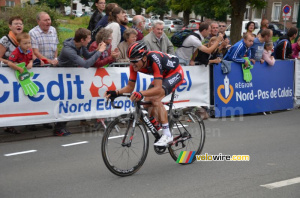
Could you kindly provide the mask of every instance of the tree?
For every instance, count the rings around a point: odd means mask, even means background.
[[[196,15],[200,15],[207,18],[219,21],[226,21],[227,17],[228,13],[229,15],[231,11],[230,3],[229,0],[216,0],[212,1],[202,0],[197,0],[194,7],[194,11]],[[203,22],[203,17],[202,20]]]
[[[59,8],[62,14],[63,12],[64,14],[64,6],[66,6],[70,5],[71,1],[72,0],[40,0],[39,3],[40,4],[46,4],[51,8]]]
[[[231,30],[230,35],[231,43],[233,43],[233,44],[240,40],[242,26],[242,22],[244,17],[244,13],[246,12],[246,5],[249,4],[254,8],[264,8],[266,5],[266,1],[262,0],[230,0],[230,4],[232,8],[231,17]]]
[[[168,1],[168,5],[177,15],[179,12],[183,12],[183,15],[184,25],[188,25],[189,21],[189,16],[192,12],[194,6],[197,0],[170,0]]]
[[[144,1],[142,0],[128,0],[130,1],[126,0],[109,0],[111,1],[107,1],[107,3],[116,3],[121,7],[126,10],[133,9],[134,9],[137,15],[140,15],[142,11],[142,9],[144,6]]]
[[[161,20],[163,20],[163,18],[164,14],[168,13],[170,9],[169,8],[167,5],[167,1],[169,0],[145,0],[144,5],[147,9],[146,8],[146,13],[150,13],[151,12],[156,15],[159,15]]]

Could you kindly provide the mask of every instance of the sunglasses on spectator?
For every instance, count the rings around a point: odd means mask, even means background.
[[[138,58],[140,59],[130,60],[131,63],[137,63],[143,58]]]
[[[226,27],[226,25],[219,25],[219,27]]]

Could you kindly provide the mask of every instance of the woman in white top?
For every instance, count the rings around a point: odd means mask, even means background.
[[[127,24],[126,17],[126,11],[119,7],[115,7],[112,11],[108,19],[109,23],[105,28],[107,29],[109,28],[113,30],[112,39],[113,37],[112,44],[112,51],[114,51],[114,50],[120,42],[121,40],[121,31],[120,24],[124,24],[125,25]]]

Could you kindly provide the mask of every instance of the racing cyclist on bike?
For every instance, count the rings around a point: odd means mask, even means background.
[[[166,146],[173,141],[173,137],[170,131],[168,121],[168,115],[166,110],[164,106],[161,101],[166,96],[173,92],[180,85],[184,82],[184,73],[182,68],[179,64],[179,59],[175,56],[167,54],[157,51],[148,51],[145,43],[141,42],[136,42],[129,46],[127,52],[127,56],[130,60],[130,73],[128,85],[119,90],[113,91],[106,91],[106,97],[108,98],[111,96],[116,98],[119,94],[128,93],[132,93],[130,100],[133,101],[139,101],[143,99],[146,101],[151,101],[152,105],[148,107],[148,111],[151,123],[155,126],[158,131],[162,127],[162,134],[161,138],[153,145],[158,146]],[[154,79],[146,91],[133,92],[135,85],[137,77],[137,72],[141,72],[146,74],[150,74],[154,76]]]

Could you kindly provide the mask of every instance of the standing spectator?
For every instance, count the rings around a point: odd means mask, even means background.
[[[300,53],[299,55],[300,49],[300,37],[298,38],[296,43],[292,44],[292,49],[293,53],[292,54],[292,58],[294,59],[298,58],[299,60],[300,56]]]
[[[224,38],[223,36],[224,40],[228,39],[227,35],[225,33],[227,26],[226,22],[221,21],[220,23],[219,21],[219,33],[220,33],[224,34]]]
[[[3,36],[0,40],[0,58],[7,59],[10,55],[15,49],[19,44],[17,41],[17,35],[23,32],[23,19],[19,16],[14,16],[9,19],[9,27],[10,31],[9,31],[8,35]]]
[[[112,41],[112,50],[114,51],[118,44],[120,43],[121,39],[121,29],[120,24],[124,24],[127,25],[126,20],[126,13],[123,9],[119,7],[115,7],[112,11],[111,15],[109,17],[109,24],[105,27],[106,29],[110,28],[113,30]]]
[[[225,33],[227,25],[226,26],[226,22],[219,22],[219,33],[221,33],[225,36],[223,37],[224,41],[221,44],[218,49],[220,59],[221,58],[223,58],[226,54],[229,48],[231,47],[229,38],[227,36]]]
[[[96,10],[93,14],[90,19],[88,28],[86,29],[90,29],[88,30],[93,31],[95,28],[98,22],[100,21],[104,14],[103,13],[103,12],[105,8],[106,3],[105,0],[95,0],[94,3],[95,7],[96,5]]]
[[[255,23],[253,21],[249,21],[246,25],[245,30],[246,28],[246,33],[243,34],[252,33],[253,35],[253,31],[257,28],[255,28]],[[255,34],[254,36],[256,36]]]
[[[123,38],[124,36],[124,41],[119,44],[118,47],[120,54],[118,58],[118,62],[129,62],[129,60],[127,56],[127,50],[130,45],[135,42],[136,42],[138,33],[135,29],[131,28],[129,28],[125,30],[124,33]]]
[[[251,51],[251,59],[254,59],[256,61],[260,61],[262,63],[264,62],[264,58],[263,60],[262,57],[264,49],[265,42],[270,42],[272,38],[273,34],[272,30],[268,29],[266,29],[261,32],[261,33],[256,39],[255,37],[253,44],[250,49]]]
[[[106,15],[102,17],[100,21],[97,24],[95,28],[100,27],[106,27],[109,22],[108,21],[109,17],[111,14],[112,10],[116,7],[118,7],[118,4],[114,3],[110,3],[106,5],[105,9],[105,13]]]
[[[29,31],[29,32],[31,39],[32,46],[34,54],[41,60],[47,60],[47,62],[53,65],[57,65],[58,63],[57,59],[58,51],[57,46],[59,42],[58,39],[56,29],[52,26],[51,25],[51,19],[49,15],[45,12],[39,12],[37,16],[37,20],[38,26],[35,27]]]
[[[89,49],[90,52],[94,51],[98,48],[99,44],[103,42],[106,44],[106,48],[102,53],[100,57],[98,58],[93,66],[94,67],[98,67],[96,68],[102,67],[116,61],[116,59],[119,55],[119,51],[117,47],[115,50],[116,51],[111,51],[112,33],[113,32],[112,29],[107,29],[103,28],[98,32],[96,37],[96,41],[92,43]]]
[[[254,39],[254,35],[251,33],[246,33],[243,38],[243,39],[238,42],[231,47],[227,53],[224,58],[224,60],[231,61],[238,63],[245,64],[245,68],[249,66],[248,62],[243,59],[243,57],[248,56],[246,57],[251,57],[251,52],[250,48],[253,44]],[[253,64],[255,64],[255,60],[251,59],[250,59]]]
[[[64,41],[64,45],[60,54],[59,58],[59,66],[66,67],[74,67],[79,66],[87,68],[91,67],[101,55],[101,54],[106,48],[106,44],[104,43],[100,43],[95,51],[91,52],[88,52],[87,46],[91,39],[91,32],[87,29],[83,28],[79,28],[75,33],[75,37],[73,38],[67,39]],[[67,123],[68,122],[60,122],[55,124],[54,133],[55,136],[66,136],[71,134],[66,127]]]
[[[144,38],[143,31],[145,28],[145,18],[141,15],[137,15],[135,16],[134,16],[132,21],[133,25],[132,28],[133,28],[137,31],[138,35],[137,33],[137,37],[136,41],[142,40]]]
[[[128,28],[127,24],[129,23],[127,16],[127,14],[125,14],[124,22],[123,20],[120,24],[121,35],[121,39],[120,42],[124,41],[124,36],[123,38],[124,31]]]
[[[271,57],[273,46],[273,42],[269,41],[271,42],[267,42],[264,47],[264,51],[262,57],[265,62],[267,62],[268,65],[273,66],[275,63],[275,59],[272,55]]]
[[[186,65],[184,66],[191,65],[195,65],[194,61],[190,61],[191,57],[197,49],[198,49],[205,53],[210,54],[216,49],[219,43],[219,42],[223,40],[223,34],[219,34],[217,41],[211,47],[207,48],[206,46],[202,45],[201,41],[209,35],[210,31],[210,26],[206,23],[201,23],[199,27],[199,32],[194,32],[200,35],[198,39],[195,35],[190,35],[183,41],[182,46],[177,49],[176,54],[179,59],[180,66],[181,65]]]
[[[143,38],[144,43],[146,44],[149,51],[160,51],[169,54],[175,54],[173,45],[163,30],[164,28],[164,22],[160,20],[156,20],[153,24],[151,32]]]
[[[38,59],[42,60],[46,60],[45,63],[49,63],[56,66],[58,63],[57,57],[58,53],[57,45],[59,43],[56,30],[52,25],[51,27],[51,19],[49,15],[45,12],[39,12],[36,17],[38,25],[29,31],[29,32],[31,39],[31,43],[33,52]],[[36,131],[37,129],[35,125],[32,125],[27,127],[31,130]],[[52,126],[49,124],[43,124],[44,128],[52,129]]]
[[[292,27],[288,30],[287,35],[281,36],[277,42],[277,44],[274,49],[274,55],[275,59],[281,59],[283,60],[287,58],[292,58],[292,47],[291,40],[295,39],[298,33],[298,29],[296,27]]]
[[[19,16],[14,16],[9,19],[9,27],[10,31],[9,31],[8,35],[3,36],[0,40],[0,60],[7,64],[10,62],[7,60],[11,54],[16,48],[19,44],[17,40],[17,35],[18,35],[23,32],[23,19]],[[4,130],[6,132],[15,134],[19,134],[21,132],[14,127],[5,127]]]
[[[259,31],[258,34],[258,35],[263,31],[261,30],[269,29],[269,23],[268,19],[263,19],[261,22],[261,26]]]
[[[210,40],[211,38],[215,36],[217,37],[219,32],[219,26],[218,22],[214,21],[210,24],[211,30],[210,34],[206,37],[203,43],[203,44],[207,44]]]

